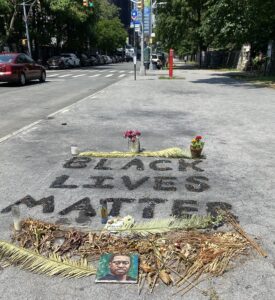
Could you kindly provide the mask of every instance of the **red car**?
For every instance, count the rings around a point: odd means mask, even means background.
[[[30,57],[23,53],[0,53],[0,82],[16,82],[21,85],[25,85],[27,81],[34,80],[38,80],[41,82],[45,82],[46,78],[46,71],[44,67],[38,64]]]

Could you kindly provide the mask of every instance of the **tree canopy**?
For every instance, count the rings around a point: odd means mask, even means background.
[[[86,49],[90,46],[93,48],[104,46],[104,51],[113,51],[116,47],[120,47],[124,45],[126,38],[126,32],[118,17],[119,15],[119,8],[112,4],[107,0],[93,0],[95,6],[91,9],[83,6],[82,0],[35,0],[31,1],[26,1],[27,5],[26,8],[28,16],[28,23],[32,44],[36,47],[59,47],[74,51],[80,51]],[[23,20],[22,0],[0,0],[0,45],[20,44],[20,40],[25,38],[25,26]],[[109,40],[109,43],[104,42],[105,38]],[[106,24],[106,28],[103,28],[102,24]]]
[[[257,0],[210,0],[206,1],[200,0],[168,0],[158,5],[157,10],[157,39],[162,42],[166,48],[172,47],[180,53],[194,53],[201,49],[208,47],[222,49],[231,49],[238,48],[245,43],[249,43],[255,48],[259,49],[265,46],[269,40],[275,39],[275,0],[267,0],[263,1]]]

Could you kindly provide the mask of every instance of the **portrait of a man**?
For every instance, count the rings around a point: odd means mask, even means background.
[[[96,278],[96,282],[107,282],[128,283],[136,283],[138,276],[138,256],[135,254],[126,255],[122,254],[103,254],[100,259],[99,265]]]

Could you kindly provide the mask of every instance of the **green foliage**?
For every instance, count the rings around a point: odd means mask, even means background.
[[[108,52],[111,51],[115,50],[117,48],[122,47],[125,43],[125,39],[126,41],[127,34],[120,21],[117,17],[113,19],[100,19],[97,24],[96,28],[97,36],[97,46],[104,51]]]
[[[250,43],[256,52],[264,48],[269,40],[275,39],[275,0],[210,0],[206,1],[200,0],[171,0],[157,7],[157,38],[167,49],[171,47],[175,49],[179,55],[183,55],[187,53],[195,53],[199,50],[209,47],[219,49],[229,49],[240,48],[243,43]]]
[[[33,0],[27,8],[29,30],[32,41],[36,48],[40,46],[53,47],[52,42],[52,38],[57,39],[57,47],[73,51],[84,51],[88,46],[88,41],[91,47],[102,46],[105,51],[111,51],[116,48],[124,45],[126,38],[126,33],[118,17],[119,13],[119,9],[107,0],[94,0],[94,7],[91,9],[84,7],[81,0]],[[0,0],[0,46],[13,43],[20,45],[20,39],[25,38],[25,32],[22,6],[18,5],[23,1],[17,0]]]

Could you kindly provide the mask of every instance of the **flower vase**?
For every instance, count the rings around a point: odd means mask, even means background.
[[[138,153],[140,152],[140,142],[138,138],[137,138],[133,141],[130,139],[128,139],[128,148],[129,152]]]
[[[194,158],[200,158],[201,156],[201,155],[203,148],[194,148],[191,146],[190,145],[191,157]]]

